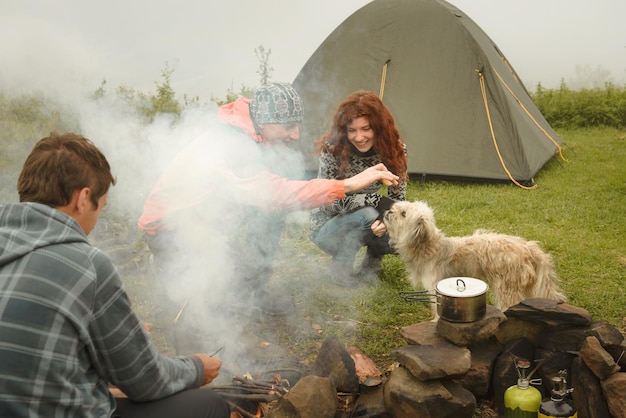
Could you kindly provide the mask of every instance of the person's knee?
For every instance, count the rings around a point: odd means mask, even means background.
[[[331,255],[335,255],[337,251],[337,245],[338,241],[337,237],[329,233],[323,233],[320,231],[312,238],[312,242],[319,248],[327,254]]]
[[[195,402],[196,406],[195,410],[200,411],[204,411],[202,418],[230,418],[230,407],[227,401],[215,392],[209,389],[201,389],[193,390],[194,399],[191,403]]]
[[[374,221],[377,217],[378,219],[379,213],[374,207],[369,206],[365,207],[362,210],[366,217],[367,217],[370,219],[374,219]]]
[[[369,206],[361,209],[358,212],[360,216],[360,223],[363,228],[369,228],[375,222],[379,215],[378,211],[374,208]]]
[[[231,412],[230,407],[227,401],[218,395],[216,393],[216,399],[213,404],[214,410],[213,414],[207,415],[207,418],[219,417],[220,418],[228,418],[231,416]]]

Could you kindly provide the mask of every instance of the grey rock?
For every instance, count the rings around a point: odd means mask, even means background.
[[[606,379],[610,376],[620,371],[620,367],[613,358],[601,345],[598,339],[594,335],[586,338],[580,351],[580,357],[585,364],[594,374],[601,381]]]
[[[311,375],[329,378],[339,392],[355,393],[359,393],[359,382],[355,366],[354,361],[345,347],[338,341],[336,337],[332,336],[325,340],[320,349],[310,372]]]
[[[609,411],[613,418],[626,418],[626,373],[617,373],[612,375],[605,380],[601,382],[602,391],[607,402]]]
[[[504,312],[507,317],[515,317],[527,320],[535,321],[549,325],[578,325],[585,326],[591,323],[592,318],[589,312],[585,309],[564,303],[559,303],[553,300],[538,298],[530,298],[522,301],[518,304],[511,307]]]
[[[440,318],[436,324],[436,329],[437,333],[453,343],[460,346],[464,346],[491,338],[496,332],[500,324],[506,320],[506,316],[498,309],[491,305],[487,305],[485,316],[481,319],[477,321],[464,323],[447,321]]]
[[[468,348],[459,347],[449,343],[441,343],[443,344],[428,345],[424,346],[414,345],[403,346],[391,352],[391,357],[405,367],[417,379],[424,381],[462,375],[470,369],[471,363],[471,353]]]
[[[459,384],[451,381],[434,380],[430,381],[421,381],[417,379],[403,366],[393,370],[383,388],[385,406],[392,417],[445,418],[472,418],[476,405],[476,398]]]
[[[279,400],[266,416],[268,418],[308,418],[312,417],[325,418],[331,418],[335,417],[337,411],[338,405],[337,393],[330,379],[317,376],[306,376],[299,381],[291,390],[289,393]]]
[[[600,382],[594,374],[589,370],[581,359],[578,357],[572,361],[571,376],[571,385],[574,389],[571,395],[578,413],[578,416],[582,418],[605,418],[610,417],[608,406],[603,394]]]

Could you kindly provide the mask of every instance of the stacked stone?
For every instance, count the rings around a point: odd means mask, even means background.
[[[403,328],[401,333],[409,345],[395,349],[391,356],[400,364],[390,375],[383,389],[385,404],[391,416],[449,417],[472,418],[478,399],[490,399],[501,416],[504,410],[503,399],[505,390],[517,382],[516,358],[531,360],[538,368],[534,378],[541,378],[543,384],[539,388],[544,396],[550,396],[551,378],[561,370],[567,370],[574,390],[572,396],[580,418],[626,417],[626,345],[622,333],[605,321],[593,321],[588,311],[568,304],[561,304],[545,299],[528,299],[510,308],[504,313],[489,305],[485,317],[473,323],[455,323],[443,320],[419,323]]]

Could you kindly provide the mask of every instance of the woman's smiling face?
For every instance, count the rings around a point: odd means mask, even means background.
[[[375,134],[369,123],[369,118],[362,116],[351,121],[347,126],[347,139],[359,152],[364,153],[369,151],[374,146]]]

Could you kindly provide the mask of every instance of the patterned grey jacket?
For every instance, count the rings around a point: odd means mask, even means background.
[[[109,383],[116,385],[133,400],[146,401],[164,397],[186,388],[199,387],[203,379],[203,365],[196,356],[169,358],[159,353],[133,310],[117,271],[108,256],[89,244],[83,230],[73,218],[48,206],[34,203],[17,203],[0,207],[0,377],[0,417],[110,417],[115,407],[115,402],[108,390]]]
[[[325,206],[312,210],[310,220],[310,228],[311,238],[313,238],[324,224],[334,217],[343,214],[351,212],[362,207],[369,206],[376,208],[381,201],[382,195],[378,193],[382,186],[382,182],[377,182],[356,193],[346,195],[343,199],[339,199]],[[347,172],[344,178],[348,178],[358,174],[366,169],[382,162],[380,156],[372,151],[361,155],[355,153],[351,157]],[[322,151],[319,158],[318,178],[329,179],[339,179],[339,160],[332,154],[327,151]],[[406,182],[401,182],[396,188],[389,187],[387,193],[387,197],[396,201],[403,201],[406,197],[406,190],[407,186]]]

